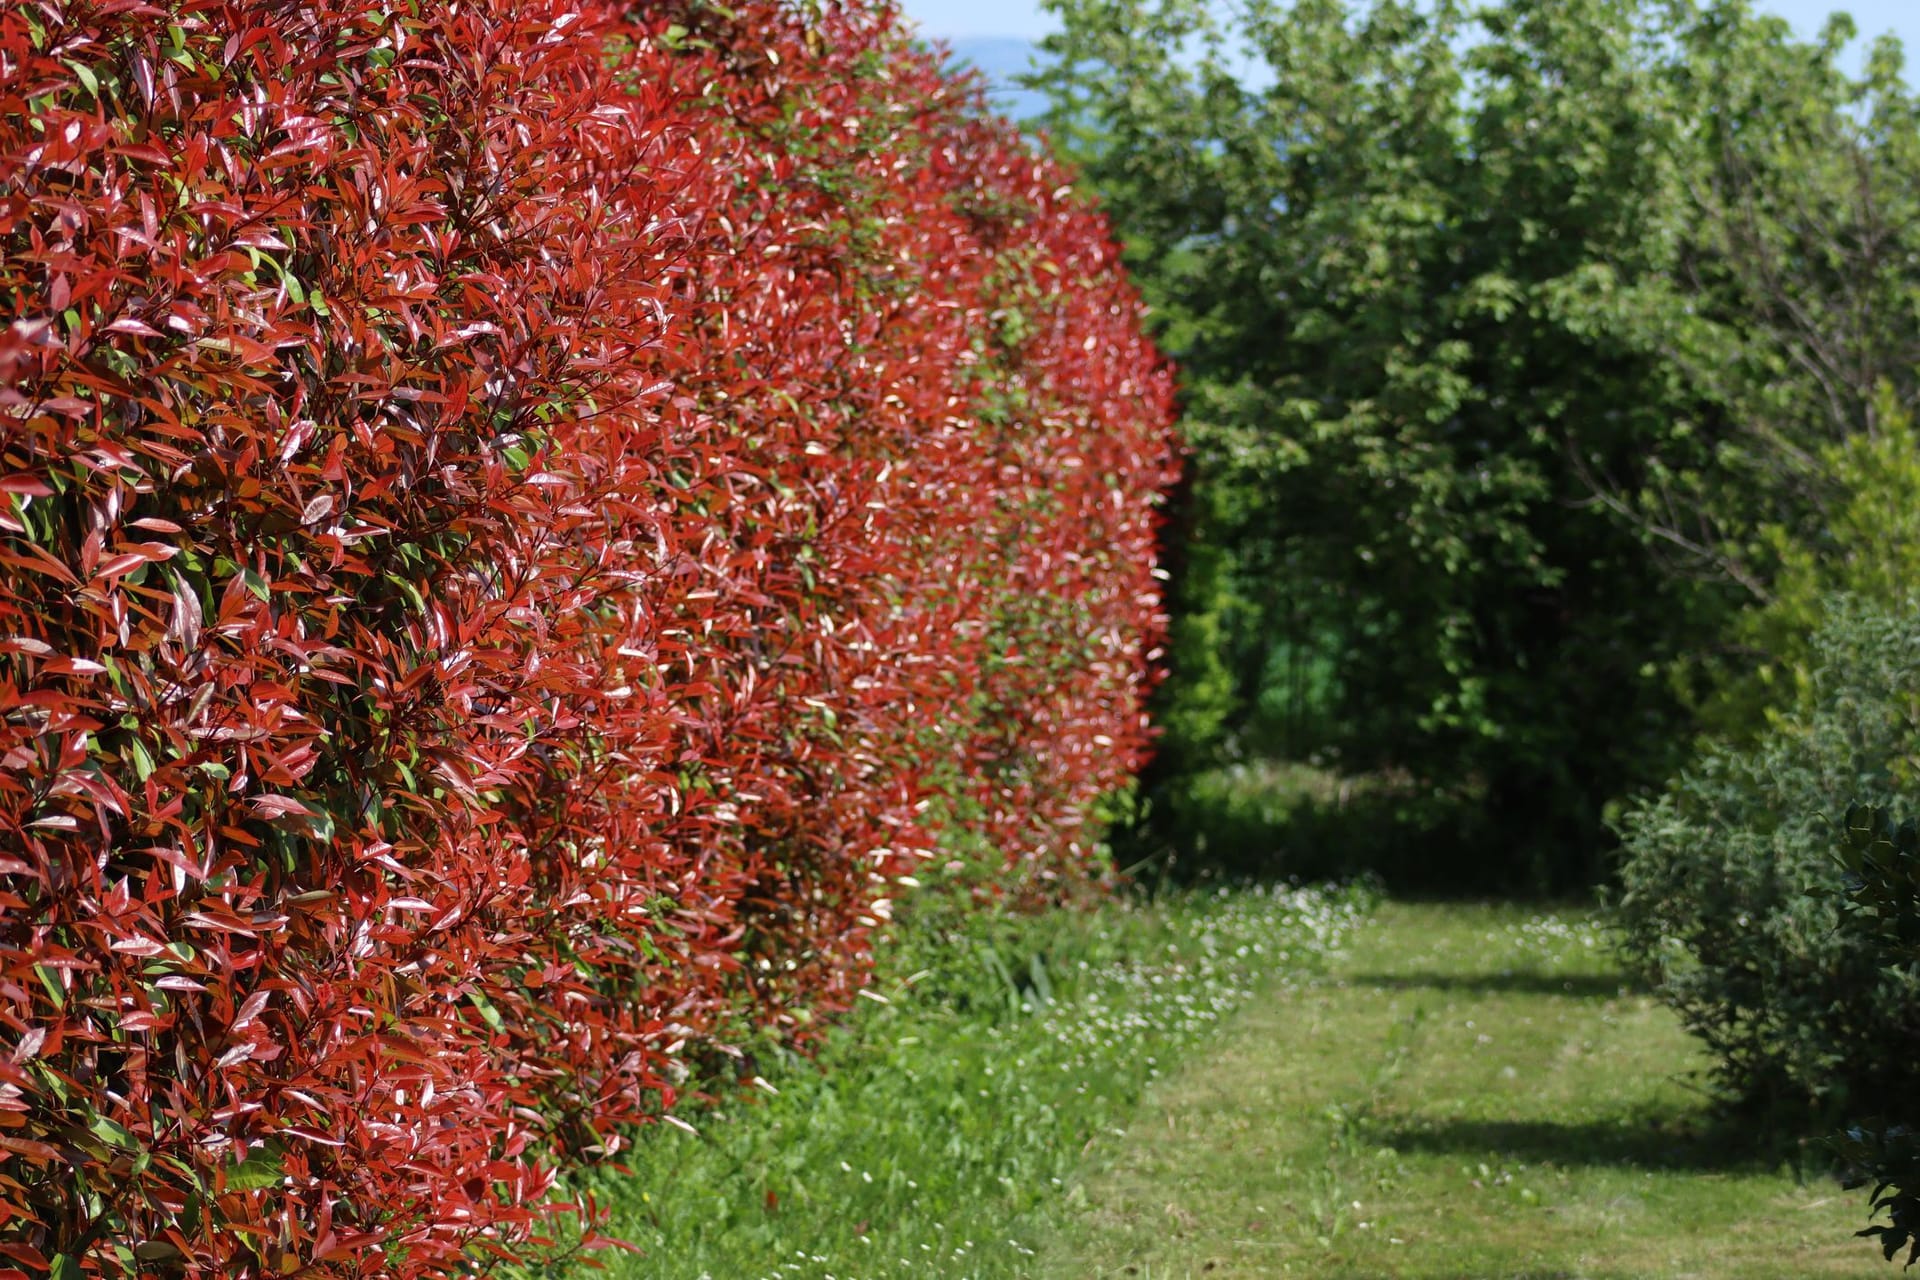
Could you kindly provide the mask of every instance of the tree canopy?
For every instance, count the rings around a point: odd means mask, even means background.
[[[1857,80],[1835,65],[1852,26],[1839,18],[1811,45],[1741,1],[1501,0],[1482,6],[1390,0],[1048,0],[1066,29],[1048,42],[1054,132],[1105,199],[1185,386],[1191,478],[1178,518],[1178,607],[1156,799],[1164,816],[1193,772],[1235,757],[1333,755],[1350,771],[1392,775],[1418,807],[1443,809],[1487,876],[1564,887],[1600,873],[1608,802],[1672,771],[1713,692],[1764,659],[1730,620],[1771,598],[1782,542],[1812,535],[1834,497],[1821,450],[1880,429],[1884,409],[1911,403],[1916,365],[1916,116],[1894,43],[1881,43]]]

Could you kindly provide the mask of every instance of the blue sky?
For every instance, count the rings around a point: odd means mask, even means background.
[[[1014,36],[1031,39],[1045,33],[1051,25],[1035,0],[903,0],[907,13],[919,20],[926,35],[934,37],[988,36]],[[1831,0],[1761,0],[1760,7],[1787,17],[1807,35],[1817,30],[1830,10],[1844,8],[1854,16],[1863,33],[1870,36],[1891,30],[1903,38],[1911,59],[1920,61],[1920,4],[1913,0],[1856,0],[1852,3],[1835,3]]]

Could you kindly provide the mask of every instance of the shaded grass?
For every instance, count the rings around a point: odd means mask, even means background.
[[[1324,980],[1250,1004],[1205,1057],[1153,1088],[1125,1139],[1103,1138],[1069,1197],[1084,1208],[1045,1242],[1033,1274],[1060,1277],[1418,1277],[1422,1280],[1759,1278],[1893,1275],[1871,1248],[1851,1235],[1864,1221],[1864,1204],[1815,1173],[1797,1177],[1787,1156],[1713,1123],[1693,1077],[1706,1063],[1666,1009],[1626,988],[1601,931],[1576,915],[1540,916],[1515,908],[1405,903],[1382,908]]]
[[[1361,894],[1280,890],[1168,894],[1152,904],[1120,899],[1094,910],[1015,920],[929,897],[887,951],[873,1000],[828,1039],[819,1064],[769,1056],[754,1064],[778,1091],[690,1115],[698,1136],[661,1127],[625,1156],[631,1174],[600,1173],[589,1181],[613,1213],[607,1234],[630,1241],[640,1252],[603,1257],[616,1277],[751,1277],[1026,1276],[1033,1272],[1032,1242],[1072,1209],[1065,1195],[1073,1170],[1095,1137],[1120,1133],[1146,1086],[1181,1056],[1215,1035],[1223,1019],[1259,991],[1275,992],[1323,968],[1331,948],[1358,916]]]
[[[1418,971],[1402,973],[1358,973],[1344,979],[1350,985],[1397,991],[1422,991],[1483,995],[1507,993],[1603,999],[1626,994],[1629,990],[1625,979],[1617,973],[1571,974],[1505,971],[1496,973],[1442,973]]]
[[[1261,880],[1284,876],[1310,881],[1365,873],[1379,878],[1395,892],[1496,892],[1526,881],[1513,864],[1486,857],[1487,843],[1476,829],[1486,798],[1477,792],[1440,790],[1401,773],[1344,774],[1304,760],[1255,759],[1224,765],[1170,781],[1157,794],[1149,820],[1133,835],[1129,855],[1151,873],[1186,881],[1214,877]]]

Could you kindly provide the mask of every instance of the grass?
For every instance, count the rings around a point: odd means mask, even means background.
[[[1217,1035],[1222,1022],[1258,992],[1272,998],[1318,971],[1359,914],[1361,894],[1291,890],[1167,895],[1151,906],[1120,899],[1093,911],[1013,921],[929,898],[887,952],[875,995],[825,1046],[820,1066],[791,1059],[753,1064],[778,1090],[691,1115],[697,1136],[662,1126],[625,1157],[631,1175],[602,1174],[589,1180],[613,1214],[607,1233],[633,1243],[638,1253],[601,1255],[614,1277],[847,1280],[899,1276],[1025,1277],[1035,1272],[1034,1242],[1078,1212],[1068,1190],[1075,1167],[1096,1138],[1119,1139],[1145,1089],[1168,1067]]]
[[[1516,908],[1402,904],[1383,907],[1321,980],[1250,1003],[1206,1053],[1153,1087],[1124,1137],[1103,1136],[1067,1197],[1080,1211],[1057,1222],[1027,1274],[1046,1277],[1300,1277],[1448,1280],[1692,1280],[1894,1275],[1870,1245],[1850,1237],[1864,1222],[1864,1201],[1814,1174],[1805,1179],[1714,1126],[1690,1076],[1705,1064],[1667,1010],[1625,988],[1602,931],[1580,915],[1539,915]]]
[[[1437,792],[1400,773],[1347,774],[1314,762],[1257,758],[1228,764],[1186,777],[1162,797],[1165,830],[1178,830],[1199,864],[1233,875],[1256,878],[1282,874],[1304,881],[1351,875],[1364,868],[1401,887],[1436,887],[1469,892],[1511,880],[1511,868],[1484,857],[1483,848],[1472,839],[1469,814],[1481,807],[1471,795]]]
[[[1544,914],[1508,906],[1389,904],[1362,919],[1363,894],[1236,891],[1114,902],[1095,912],[1008,921],[932,902],[889,951],[878,994],[827,1042],[820,1067],[790,1059],[754,1063],[779,1092],[694,1115],[697,1136],[662,1128],[627,1157],[633,1173],[594,1179],[618,1235],[641,1252],[604,1257],[616,1278],[872,1280],[882,1277],[1199,1278],[1294,1276],[1339,1280],[1770,1280],[1895,1274],[1855,1232],[1864,1222],[1864,1199],[1715,1127],[1694,1079],[1705,1061],[1663,1006],[1626,988],[1604,932],[1582,913]]]

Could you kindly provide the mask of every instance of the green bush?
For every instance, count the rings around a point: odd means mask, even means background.
[[[1841,597],[1810,642],[1801,697],[1749,745],[1711,748],[1659,796],[1630,810],[1619,825],[1625,853],[1615,913],[1631,962],[1715,1053],[1717,1082],[1729,1100],[1786,1118],[1838,1121],[1872,1112],[1880,1098],[1914,1096],[1920,1077],[1920,981],[1912,965],[1890,966],[1872,934],[1850,923],[1846,900],[1834,891],[1834,816],[1858,801],[1909,808],[1914,798],[1914,750],[1920,742],[1920,629],[1910,604],[1896,610]]]
[[[1857,805],[1848,815],[1840,850],[1852,906],[1845,916],[1846,927],[1878,949],[1883,965],[1890,971],[1912,973],[1920,958],[1920,828],[1912,819],[1895,826],[1885,810]],[[1889,1222],[1871,1225],[1858,1234],[1878,1238],[1889,1261],[1906,1247],[1909,1267],[1920,1258],[1920,1099],[1906,1092],[1860,1101],[1861,1117],[1850,1122],[1835,1144],[1847,1165],[1849,1187],[1872,1184],[1872,1213],[1888,1212]],[[1901,1012],[1897,1007],[1888,1011],[1896,1026]]]
[[[1181,370],[1191,489],[1173,526],[1170,673],[1160,697],[1164,755],[1146,784],[1155,841],[1188,862],[1240,870],[1239,858],[1291,852],[1250,809],[1216,822],[1204,773],[1267,756],[1300,759],[1336,749],[1349,772],[1404,774],[1447,802],[1453,841],[1426,839],[1432,806],[1396,806],[1423,874],[1568,892],[1604,874],[1606,807],[1684,763],[1699,715],[1763,721],[1772,686],[1742,679],[1754,665],[1790,678],[1794,656],[1729,628],[1750,603],[1788,600],[1768,621],[1792,627],[1799,602],[1774,577],[1826,558],[1836,495],[1829,450],[1881,438],[1888,408],[1920,403],[1920,355],[1911,318],[1920,240],[1920,110],[1893,43],[1876,46],[1858,77],[1840,66],[1854,26],[1838,16],[1813,43],[1746,3],[1672,4],[1659,0],[1495,0],[1473,4],[1367,0],[1048,0],[1060,23],[1035,84],[1054,95],[1052,122],[1112,217],[1164,348]]]

